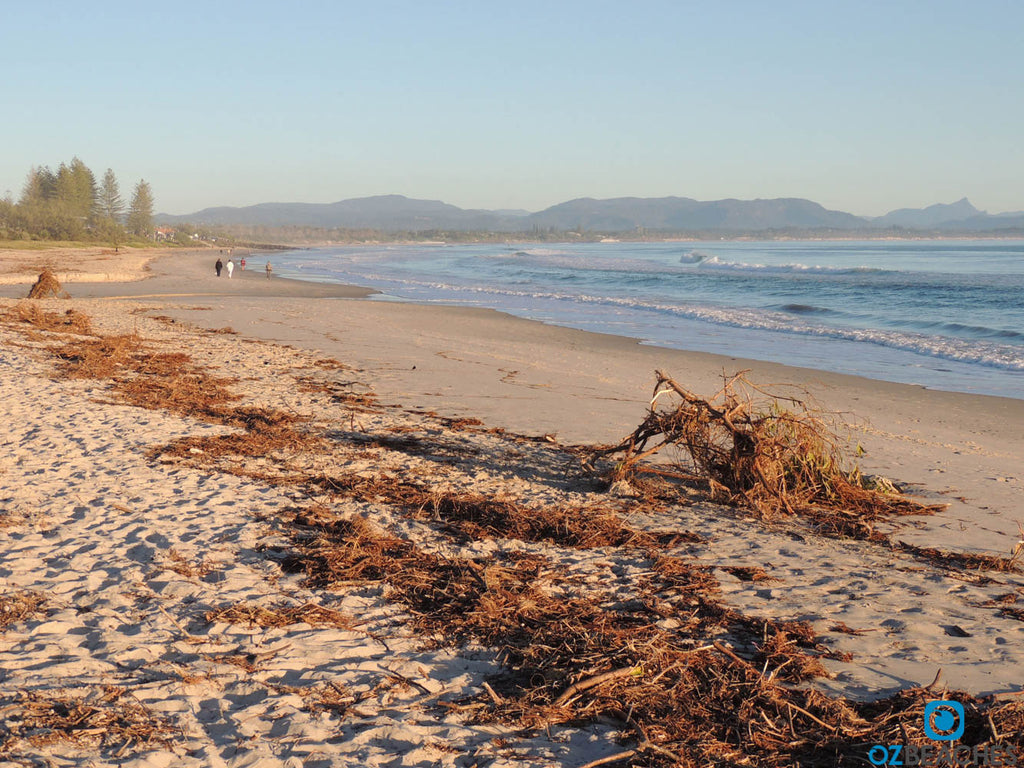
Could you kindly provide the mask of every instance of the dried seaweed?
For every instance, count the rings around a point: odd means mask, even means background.
[[[99,746],[103,752],[115,757],[155,745],[170,747],[180,731],[169,719],[156,715],[126,694],[125,689],[108,686],[91,692],[84,696],[57,695],[53,691],[20,693],[14,701],[0,701],[5,714],[5,723],[0,728],[0,750],[6,752],[16,748],[21,740],[35,747],[60,742]]]
[[[245,624],[251,627],[272,628],[288,626],[300,623],[305,623],[315,627],[332,627],[346,629],[353,627],[353,620],[341,612],[311,603],[295,606],[280,605],[269,607],[243,603],[237,603],[231,606],[209,611],[204,616],[209,623],[219,622]]]
[[[92,331],[89,316],[70,308],[63,313],[47,312],[37,303],[28,301],[22,301],[15,307],[14,314],[18,321],[31,325],[37,329],[45,331],[89,335]]]
[[[914,689],[877,703],[859,704],[791,685],[824,674],[822,647],[807,624],[745,618],[714,600],[714,582],[705,571],[677,558],[663,558],[637,600],[624,605],[609,595],[558,598],[543,588],[550,566],[539,558],[476,560],[435,556],[360,519],[334,520],[321,507],[292,517],[296,547],[287,566],[305,573],[311,587],[370,580],[386,584],[389,597],[407,608],[414,626],[441,642],[457,645],[472,641],[497,648],[505,671],[489,680],[484,709],[474,706],[476,720],[499,718],[532,728],[591,720],[620,723],[624,737],[635,740],[626,757],[636,766],[733,764],[829,766],[866,757],[868,744],[904,741],[904,733],[919,744],[924,702],[935,696],[926,689]],[[963,744],[991,744],[988,717],[1001,733],[1002,744],[1021,744],[1019,705],[979,701],[955,694],[972,705]]]
[[[9,626],[23,621],[42,612],[46,602],[45,596],[39,593],[28,590],[23,590],[0,594],[0,630],[4,630]]]
[[[701,541],[699,536],[685,532],[650,533],[631,528],[611,509],[605,506],[527,506],[510,497],[502,497],[460,490],[445,490],[411,480],[400,480],[383,475],[353,475],[344,476],[325,476],[314,481],[327,490],[365,502],[383,502],[402,508],[417,518],[439,521],[470,538],[509,538],[576,548],[611,546],[641,548],[682,541]]]
[[[752,582],[756,582],[769,581],[774,579],[764,569],[754,566],[724,566],[720,569],[729,573],[741,581]]]
[[[300,391],[327,395],[331,402],[345,405],[350,411],[359,412],[373,412],[380,409],[381,405],[374,394],[363,383],[356,381],[341,382],[312,377],[297,377]],[[336,361],[319,361],[317,366],[333,370],[347,370],[346,366]]]
[[[947,569],[1004,572],[1019,572],[1021,568],[1021,562],[1019,557],[1015,556],[1009,558],[1001,556],[982,553],[973,553],[955,552],[936,548],[914,545],[901,541],[893,542],[894,548],[912,555],[918,558]]]
[[[343,716],[351,712],[355,714],[352,709],[352,705],[357,703],[356,697],[342,685],[334,682],[327,683],[306,688],[301,690],[300,694],[303,698],[306,710],[314,714],[322,712],[330,712],[339,716]]]
[[[150,353],[139,349],[129,358],[121,361],[119,374],[112,388],[123,400],[133,405],[153,410],[160,409],[179,414],[210,420],[210,416],[220,407],[239,398],[227,388],[234,380],[214,377],[193,365],[189,357],[180,353]]]
[[[112,377],[123,369],[142,348],[142,339],[136,334],[125,334],[90,338],[85,338],[69,341],[52,350],[58,359],[59,367],[63,374],[70,378],[104,379]]]
[[[166,551],[166,560],[163,564],[162,567],[186,578],[191,579],[195,579],[207,575],[213,571],[213,567],[209,564],[205,562],[195,565],[190,562],[180,553],[172,548]]]
[[[321,444],[320,440],[293,428],[306,420],[301,417],[270,408],[229,405],[241,398],[229,389],[236,379],[213,376],[194,364],[187,354],[149,351],[140,335],[132,334],[85,338],[68,341],[53,350],[65,375],[74,378],[112,379],[111,390],[122,402],[153,410],[163,410],[180,415],[244,430],[243,434],[184,439],[168,447],[164,452],[181,456],[201,452],[209,457],[224,455],[264,455],[276,450],[314,449]]]

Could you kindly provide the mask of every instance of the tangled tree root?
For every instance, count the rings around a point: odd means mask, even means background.
[[[903,496],[889,483],[869,480],[856,467],[845,468],[840,442],[826,416],[798,398],[768,394],[749,383],[741,372],[727,380],[721,390],[709,399],[699,397],[659,370],[648,415],[630,436],[603,453],[621,457],[609,479],[629,482],[646,468],[645,461],[669,446],[683,450],[683,458],[674,468],[680,476],[704,483],[713,500],[747,507],[766,520],[784,514],[804,514],[834,532],[864,538],[874,538],[872,522],[881,517],[914,514],[930,514],[942,507],[923,504]]]
[[[64,289],[54,273],[47,266],[38,277],[36,282],[29,291],[28,298],[33,299],[46,298],[51,296],[58,298],[70,298],[70,296]]]

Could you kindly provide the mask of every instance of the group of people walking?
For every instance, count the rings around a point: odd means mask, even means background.
[[[228,259],[226,266],[219,257],[215,264],[215,269],[217,277],[221,277],[222,271],[226,270],[228,278],[231,278],[235,267],[232,259]],[[268,261],[265,268],[266,275],[268,279],[271,277],[273,270],[270,262]],[[244,272],[246,265],[246,261],[243,257],[240,261],[240,267]]]

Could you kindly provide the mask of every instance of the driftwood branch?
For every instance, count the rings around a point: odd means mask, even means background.
[[[563,692],[554,702],[555,707],[563,705],[576,695],[582,692],[606,682],[635,674],[638,668],[635,665],[630,667],[622,668],[601,674],[582,680],[572,685]]]
[[[580,766],[580,768],[594,768],[619,762],[629,759],[637,754],[637,750],[627,750],[592,761]]]

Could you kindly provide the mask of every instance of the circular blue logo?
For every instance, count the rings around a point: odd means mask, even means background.
[[[953,741],[962,737],[965,729],[965,710],[963,704],[957,701],[935,700],[926,703],[924,713],[924,734],[933,741]]]

